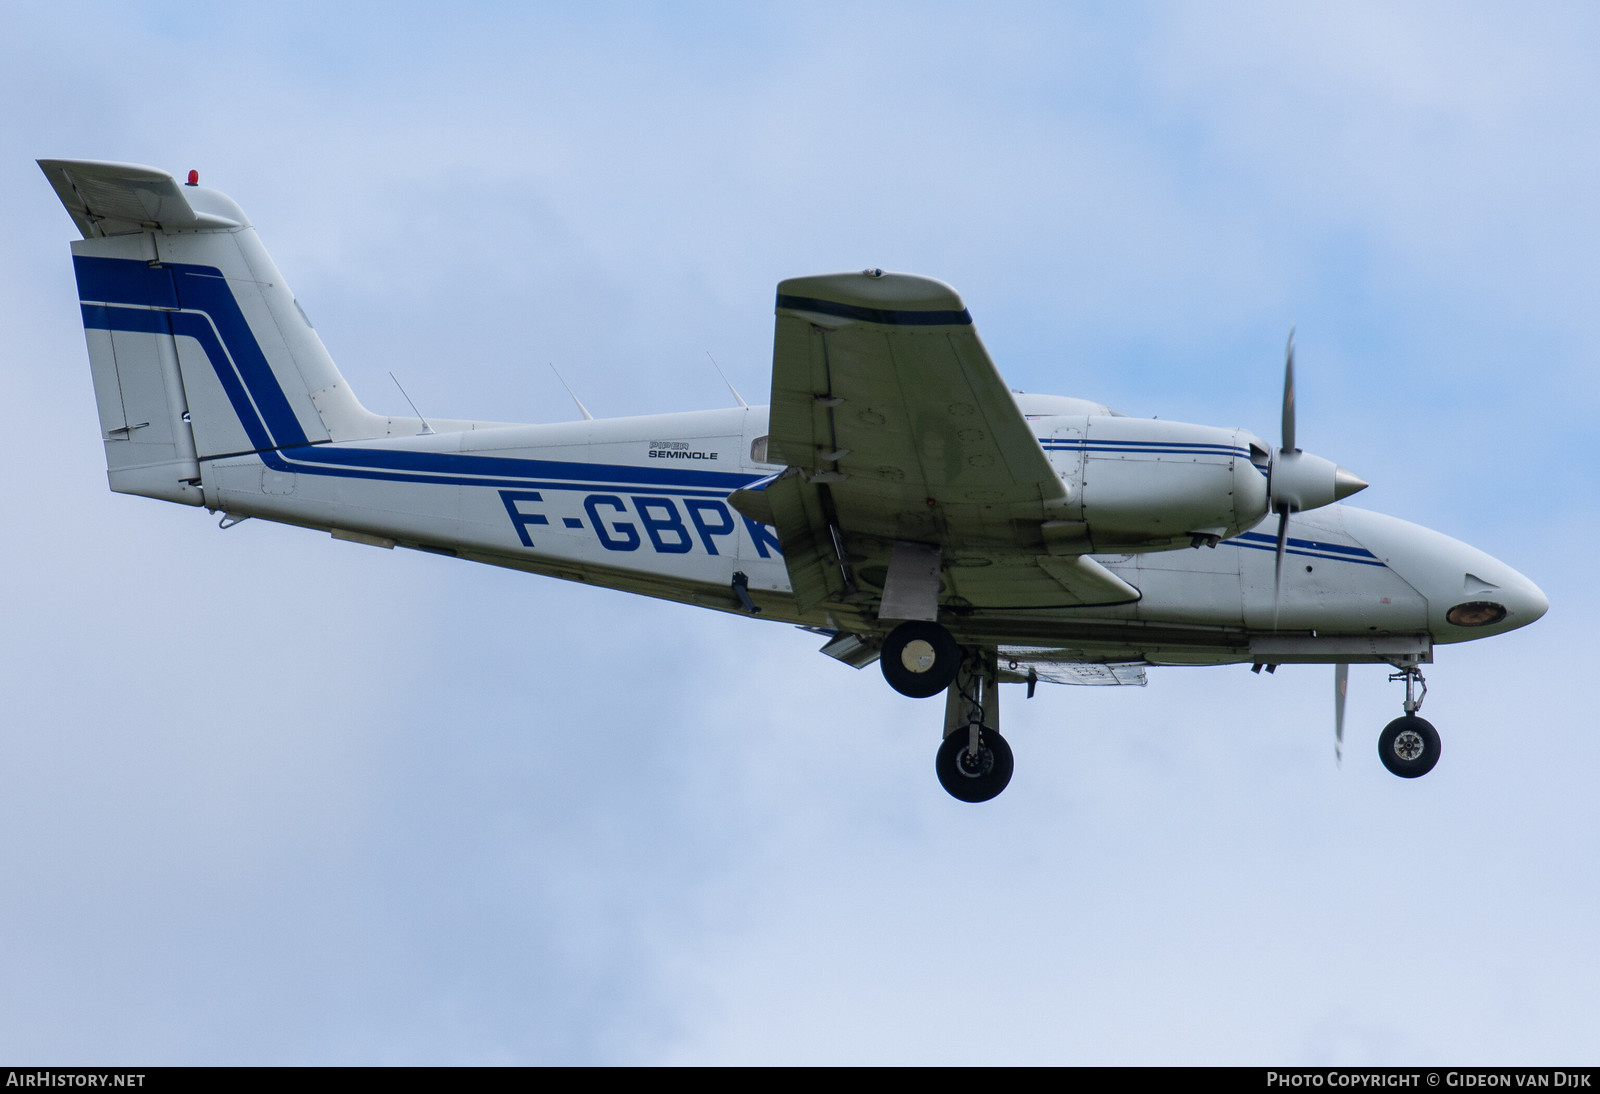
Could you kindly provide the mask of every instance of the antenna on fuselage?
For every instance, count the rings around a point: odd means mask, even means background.
[[[734,387],[709,351],[707,350],[707,355],[714,367],[726,384],[741,408],[748,409],[748,405],[737,390]]]
[[[402,394],[417,416],[423,427],[421,435],[430,435],[434,432],[407,393],[392,370],[390,370],[391,379],[395,382]]]
[[[594,420],[594,417],[581,402],[553,364],[553,361],[549,366],[572,398],[580,411],[584,420]]]

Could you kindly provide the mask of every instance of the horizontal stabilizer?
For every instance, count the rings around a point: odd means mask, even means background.
[[[236,228],[242,226],[242,220],[215,212],[199,211],[173,177],[163,170],[140,165],[100,161],[44,159],[37,161],[85,239],[151,230],[171,231]]]

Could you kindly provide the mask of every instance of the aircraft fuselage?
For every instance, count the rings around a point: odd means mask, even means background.
[[[413,548],[735,612],[745,610],[730,588],[740,572],[762,617],[830,630],[871,630],[880,625],[868,609],[836,604],[797,612],[773,529],[733,510],[726,495],[779,469],[750,458],[768,423],[765,407],[753,407],[544,425],[505,426],[278,450],[265,464],[259,454],[206,462],[204,480],[208,508],[327,530],[344,539]],[[1012,570],[1033,562],[975,548],[949,558],[950,594],[967,602],[948,624],[959,637],[1067,646],[1087,658],[1195,664],[1251,660],[1251,637],[1301,638],[1303,649],[1280,660],[1381,660],[1384,650],[1465,640],[1517,626],[1543,612],[1543,595],[1515,570],[1464,544],[1407,522],[1343,505],[1330,505],[1293,518],[1277,626],[1273,627],[1273,536],[1269,520],[1208,547],[1095,553],[1093,557],[1141,592],[1134,604],[1021,609],[984,600],[986,590],[1014,586]],[[1049,443],[1064,426],[1091,425],[1112,442],[1143,420],[1107,415],[1029,416],[1052,461],[1066,478],[1078,472],[1082,453]],[[1470,628],[1450,623],[1445,613],[1490,588],[1508,610],[1502,620]],[[1256,474],[1246,452],[1213,456],[1213,475]],[[1374,643],[1368,656],[1335,638]],[[346,504],[352,482],[363,491],[359,508]],[[874,573],[860,578],[870,596]]]

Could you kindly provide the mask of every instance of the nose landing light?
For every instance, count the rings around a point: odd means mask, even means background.
[[[1465,627],[1478,627],[1492,625],[1505,619],[1507,612],[1506,606],[1490,601],[1472,601],[1453,606],[1446,614],[1446,621],[1453,625]]]

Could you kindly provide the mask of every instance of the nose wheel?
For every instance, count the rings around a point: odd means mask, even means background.
[[[1431,723],[1414,715],[1406,715],[1392,721],[1381,733],[1378,747],[1381,761],[1392,774],[1404,778],[1416,778],[1429,773],[1437,762],[1440,754],[1440,737]]]
[[[1426,683],[1417,667],[1412,664],[1389,676],[1391,681],[1404,680],[1406,685],[1405,714],[1389,723],[1380,735],[1378,746],[1381,763],[1394,775],[1404,778],[1418,778],[1430,772],[1438,761],[1441,751],[1440,737],[1433,725],[1417,714],[1427,690]],[[1416,690],[1419,685],[1421,690],[1419,695]]]

